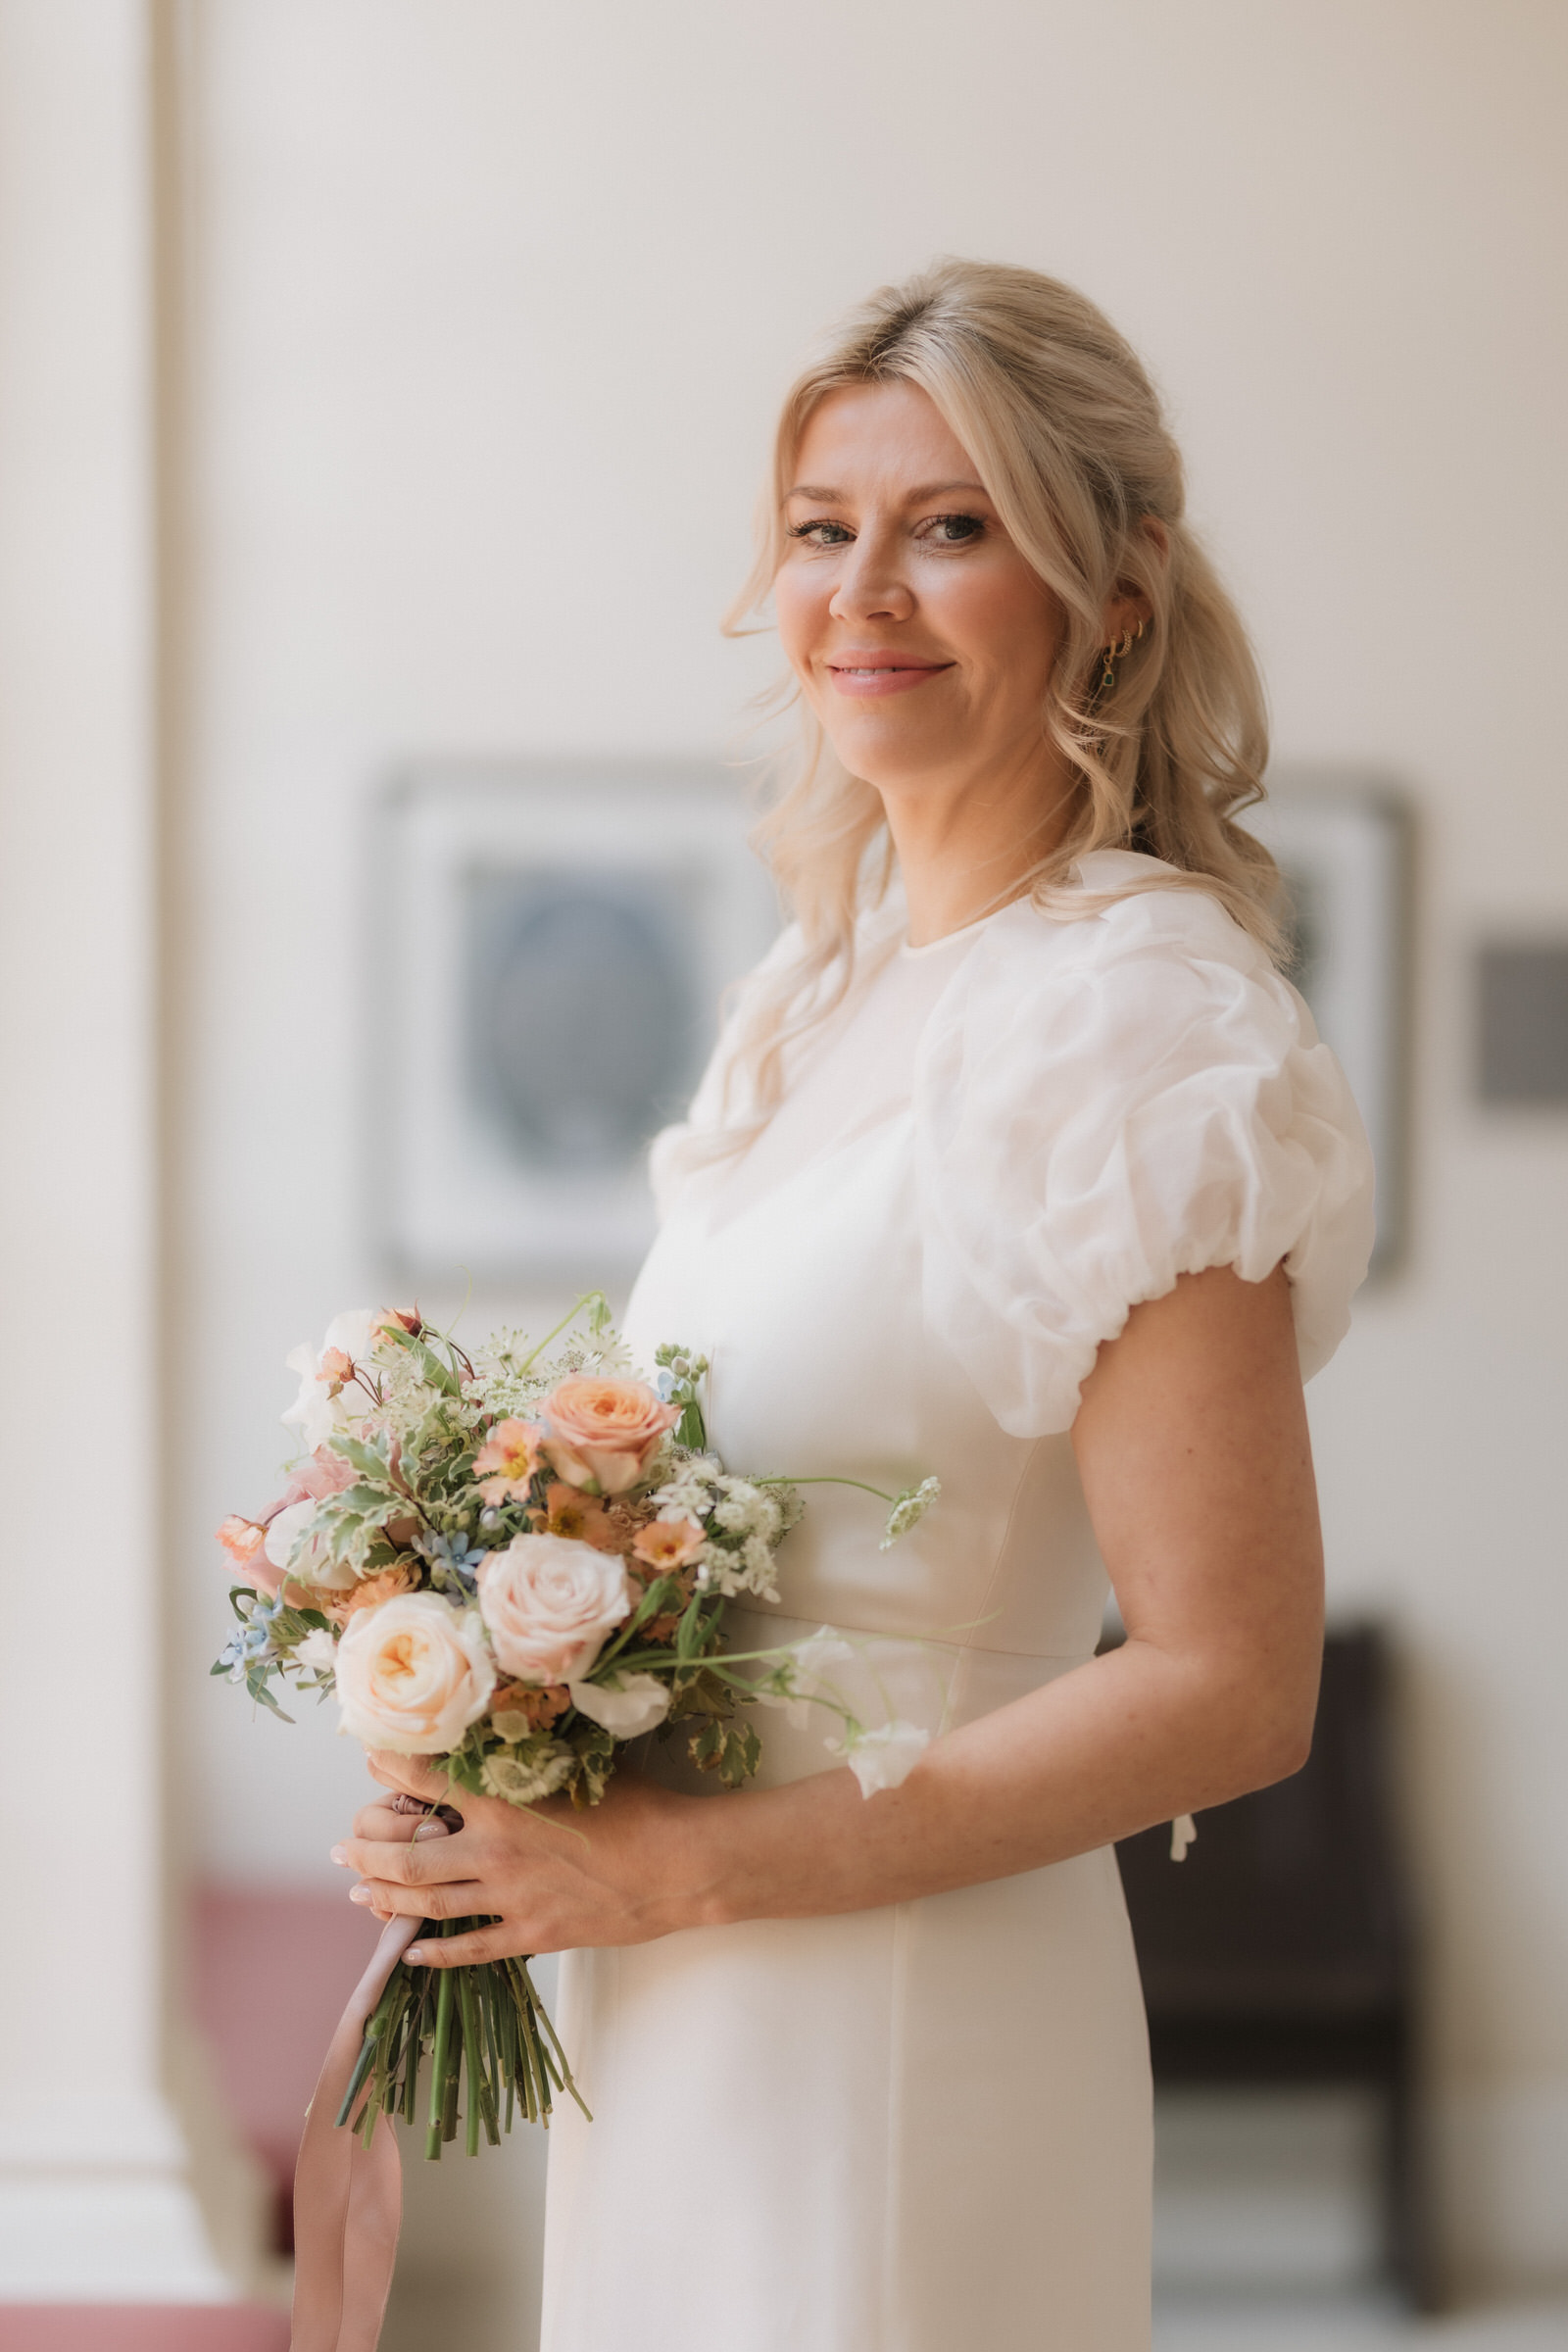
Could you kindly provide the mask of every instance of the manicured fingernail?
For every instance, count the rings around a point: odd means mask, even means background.
[[[370,1903],[371,1897],[369,1888],[363,1885],[358,1885],[350,1890],[350,1900],[360,1904]]]
[[[423,1965],[425,1961],[425,1956],[422,1946],[415,1945],[408,1950],[405,1956],[407,1963],[414,1965]]]
[[[330,1851],[330,1861],[340,1866],[347,1866],[347,1856],[343,1845],[335,1845]]]

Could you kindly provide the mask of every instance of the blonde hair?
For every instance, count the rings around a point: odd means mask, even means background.
[[[950,259],[873,295],[849,317],[786,394],[776,433],[772,476],[760,508],[755,569],[724,622],[727,634],[745,634],[764,607],[785,550],[784,503],[807,420],[829,394],[848,386],[906,381],[922,389],[967,452],[1009,536],[1060,604],[1065,622],[1042,722],[1075,781],[1076,808],[1063,839],[1009,892],[1064,913],[1087,914],[1107,904],[1107,894],[1059,896],[1076,859],[1101,848],[1143,849],[1217,899],[1271,953],[1277,949],[1274,861],[1234,816],[1261,797],[1268,732],[1261,680],[1241,617],[1186,520],[1183,463],[1140,358],[1092,302],[1065,284],[1025,269]],[[840,1003],[853,978],[858,916],[884,896],[895,865],[879,795],[842,765],[791,678],[765,699],[777,710],[799,702],[803,739],[789,774],[754,835],[802,928],[801,952],[756,989],[735,1058],[748,1080],[752,1115],[724,1139],[738,1146],[769,1118],[783,1090],[785,1051]],[[1104,689],[1104,607],[1118,591],[1142,594],[1153,617]],[[1161,873],[1110,897],[1171,882]]]

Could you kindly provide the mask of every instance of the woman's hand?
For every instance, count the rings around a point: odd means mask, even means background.
[[[332,1860],[362,1875],[350,1896],[384,1919],[398,1913],[433,1920],[491,1914],[499,1924],[455,1937],[426,1939],[406,1955],[415,1964],[442,1967],[580,1947],[638,1943],[704,1921],[709,1915],[701,1855],[705,1800],[675,1795],[622,1768],[599,1805],[581,1813],[558,1797],[527,1811],[458,1788],[420,1760],[380,1751],[369,1757],[371,1776],[391,1790],[460,1809],[465,1827],[448,1837],[418,1836],[425,1823],[381,1801],[356,1816],[353,1839],[333,1849]]]

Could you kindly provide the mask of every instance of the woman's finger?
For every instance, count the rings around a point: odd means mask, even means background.
[[[363,1881],[350,1890],[350,1900],[384,1917],[393,1913],[426,1919],[443,1919],[483,1913],[488,1907],[482,1899],[482,1889],[477,1882],[464,1881],[445,1886],[410,1886],[387,1881]]]
[[[404,1958],[411,1965],[439,1969],[477,1964],[509,1956],[530,1957],[535,1947],[515,1926],[503,1923],[456,1936],[433,1938],[413,1945]]]
[[[351,1838],[331,1848],[330,1860],[366,1879],[384,1880],[413,1886],[472,1878],[474,1863],[473,1841],[460,1834],[453,1838],[437,1820],[419,1820],[412,1826],[419,1834],[404,1842],[378,1838],[367,1839]]]
[[[384,1802],[365,1807],[353,1817],[352,1834],[356,1839],[406,1844],[415,1841],[416,1833],[421,1829],[431,1836],[436,1828],[444,1830],[445,1825],[431,1822],[430,1817],[416,1814],[400,1814]]]
[[[382,1750],[368,1751],[368,1766],[372,1778],[384,1786],[401,1790],[430,1803],[449,1802],[457,1792],[452,1783],[422,1759]]]

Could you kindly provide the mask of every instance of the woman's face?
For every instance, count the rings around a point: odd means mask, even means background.
[[[849,387],[828,396],[811,415],[803,436],[786,508],[787,551],[775,581],[775,609],[785,653],[844,766],[890,796],[961,790],[971,779],[1021,783],[1056,765],[1041,720],[1063,621],[1061,607],[1008,537],[969,457],[923,391],[906,383]]]

